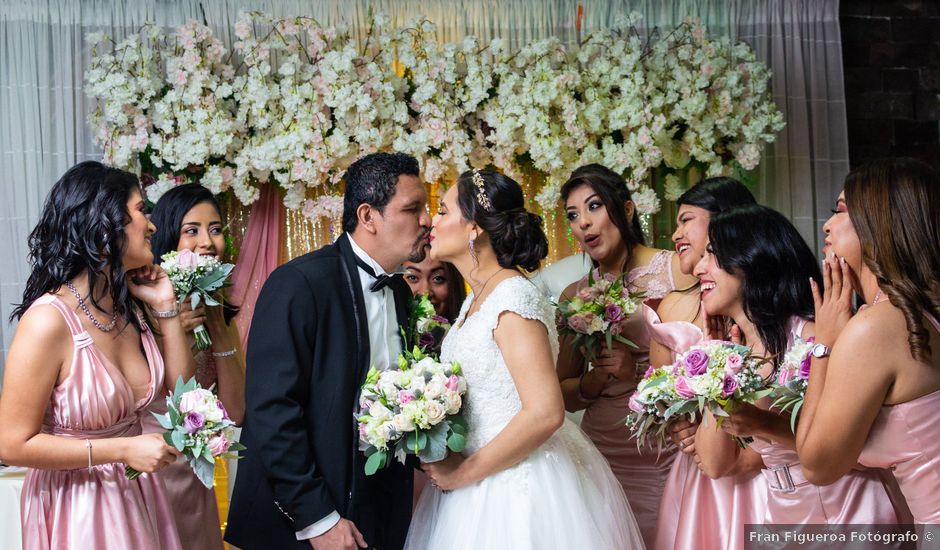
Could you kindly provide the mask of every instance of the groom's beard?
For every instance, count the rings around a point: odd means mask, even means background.
[[[424,230],[419,236],[412,249],[410,256],[408,257],[408,261],[414,263],[420,263],[425,259],[430,245],[427,239],[430,232],[430,230]]]

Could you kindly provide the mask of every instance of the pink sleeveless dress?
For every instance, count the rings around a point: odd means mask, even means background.
[[[198,479],[189,464],[184,459],[180,458],[173,463],[155,474],[165,485],[167,499],[171,506],[183,550],[220,550],[224,549],[216,494],[214,488],[207,489]],[[207,389],[217,382],[217,371],[213,360],[209,352],[203,351],[195,355],[196,367],[195,379],[202,387]],[[158,423],[152,413],[165,414],[167,410],[166,401],[167,394],[161,392],[160,396],[151,402],[146,414],[142,416],[143,433],[161,433],[165,431]]]
[[[176,550],[180,548],[172,513],[165,498],[162,484],[152,475],[144,474],[132,481],[125,477],[123,464],[112,463],[70,470],[29,469],[22,490],[21,507],[24,550],[97,549]],[[132,389],[122,374],[98,349],[91,337],[82,327],[78,316],[54,295],[44,295],[32,305],[49,304],[57,308],[67,321],[74,343],[71,370],[63,382],[55,387],[42,426],[43,433],[80,440],[92,440],[139,435],[141,431],[139,415],[153,398],[156,389],[163,386],[164,364],[153,336],[144,323],[141,340],[150,371],[150,389],[144,398],[135,402]]]
[[[704,475],[695,464],[693,456],[678,452],[664,487],[659,513],[654,547],[658,550],[683,550],[691,548],[716,549],[744,549],[744,525],[762,523],[767,494],[766,484],[759,473],[741,474],[714,480]],[[652,339],[670,349],[675,354],[682,353],[705,338],[699,326],[687,322],[661,322],[655,311],[644,305],[643,312]]]
[[[893,503],[889,488],[884,479],[886,472],[879,469],[852,470],[833,484],[822,486],[810,484],[803,475],[796,450],[756,437],[750,447],[761,454],[766,468],[762,472],[768,487],[768,498],[763,524],[895,524],[899,522],[899,515]],[[802,331],[806,321],[795,317],[790,323],[790,345]]]
[[[581,427],[609,463],[613,472],[622,485],[647,546],[651,545],[654,537],[662,492],[676,453],[675,447],[671,446],[658,453],[655,445],[639,449],[624,422],[629,412],[628,400],[635,387],[635,381],[612,380],[604,389],[599,399],[590,404],[584,411]],[[646,300],[660,300],[675,288],[671,268],[674,251],[659,251],[648,264],[631,270],[626,277],[627,286],[631,292],[643,292]],[[627,321],[623,336],[638,345],[638,349],[632,351],[640,373],[645,371],[649,355],[649,336],[644,318],[638,312]],[[579,288],[587,284],[586,276],[578,284]]]
[[[937,420],[940,415],[940,389],[933,392],[907,402],[882,407],[873,424],[858,461],[865,466],[892,470],[916,524],[940,524],[940,440]],[[933,325],[940,331],[940,323],[930,319]]]

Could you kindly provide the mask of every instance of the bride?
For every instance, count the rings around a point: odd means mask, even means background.
[[[525,211],[523,194],[516,181],[495,172],[466,171],[444,195],[431,232],[431,258],[453,263],[473,288],[443,345],[442,361],[459,361],[469,386],[463,410],[470,428],[465,452],[422,467],[431,479],[418,502],[405,546],[408,550],[429,549],[559,549],[582,548],[619,550],[643,547],[641,536],[620,484],[601,455],[575,425],[565,419],[563,401],[554,368],[558,349],[554,311],[535,286],[516,269],[535,270],[548,251],[539,216]]]

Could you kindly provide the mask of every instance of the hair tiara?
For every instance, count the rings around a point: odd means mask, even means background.
[[[485,192],[485,183],[483,178],[478,169],[474,169],[472,172],[472,181],[477,189],[476,197],[478,202],[483,209],[489,212],[494,211],[491,203]]]

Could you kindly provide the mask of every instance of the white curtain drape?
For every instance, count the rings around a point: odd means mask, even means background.
[[[470,33],[483,38],[502,37],[515,47],[530,40],[554,35],[573,43],[578,0],[134,0],[0,0],[0,313],[1,375],[14,325],[6,323],[13,305],[20,301],[27,274],[27,234],[36,223],[49,188],[68,167],[83,160],[101,158],[85,120],[93,105],[82,92],[83,75],[89,63],[90,49],[83,37],[92,32],[102,31],[118,39],[137,30],[145,21],[173,27],[193,18],[208,23],[226,44],[231,44],[234,24],[240,10],[258,10],[280,15],[308,15],[327,25],[343,20],[355,30],[367,19],[370,8],[390,15],[395,23],[403,23],[419,13],[436,22],[441,41],[455,41]],[[849,167],[837,0],[580,0],[584,5],[583,32],[614,24],[619,17],[636,10],[644,15],[644,26],[674,25],[690,14],[703,20],[711,32],[747,41],[771,70],[773,96],[788,125],[766,151],[759,172],[758,199],[790,216],[812,247],[819,248],[819,229]]]

